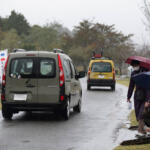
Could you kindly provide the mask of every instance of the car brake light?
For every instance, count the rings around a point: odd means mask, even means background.
[[[59,73],[60,87],[62,87],[64,83],[64,73],[62,64],[61,59],[59,53],[58,55],[58,60],[59,70],[60,72]]]

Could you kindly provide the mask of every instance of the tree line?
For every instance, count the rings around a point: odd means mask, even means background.
[[[100,23],[99,22],[95,23],[89,20],[82,20],[78,25],[74,27],[72,31],[65,27],[61,24],[57,22],[48,23],[43,26],[35,25],[31,26],[23,15],[12,10],[10,16],[4,18],[0,17],[0,49],[8,49],[10,53],[14,48],[20,48],[28,50],[45,50],[52,51],[52,49],[57,48],[63,49],[65,53],[71,56],[76,65],[83,66],[86,70],[90,58],[92,55],[93,50],[97,53],[103,53],[103,56],[113,59],[120,72],[122,72],[123,65],[126,58],[131,55],[135,53],[134,45],[131,39],[132,35],[125,35],[121,32],[116,30],[114,25],[108,25]]]

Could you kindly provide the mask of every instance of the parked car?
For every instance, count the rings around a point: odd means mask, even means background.
[[[87,90],[90,90],[91,88],[91,86],[110,86],[112,90],[115,90],[115,83],[116,85],[115,76],[115,70],[113,61],[112,60],[99,56],[101,57],[92,57],[92,59],[90,61],[88,69],[87,86]]]
[[[67,55],[55,50],[55,52],[37,51],[20,52],[16,53],[10,53],[6,63],[2,80],[2,92],[1,96],[2,108],[2,114],[3,118],[7,119],[11,119],[14,113],[18,113],[20,111],[36,111],[38,110],[60,112],[66,120],[69,119],[70,113],[70,108],[73,108],[74,111],[79,112],[81,111],[82,97],[82,91],[79,79],[85,76],[84,72],[77,73],[71,58]]]

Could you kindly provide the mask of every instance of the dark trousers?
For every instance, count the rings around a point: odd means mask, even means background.
[[[135,99],[134,98],[134,103],[135,113],[137,121],[142,120],[143,120],[143,115],[145,103],[145,101],[139,101]]]

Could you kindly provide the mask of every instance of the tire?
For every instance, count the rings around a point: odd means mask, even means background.
[[[114,91],[115,91],[115,84],[111,86],[111,90]]]
[[[65,107],[62,113],[65,120],[69,120],[70,114],[70,101],[68,99]]]
[[[87,90],[90,90],[91,88],[91,86],[87,84]]]
[[[12,116],[13,116],[13,112],[6,107],[7,106],[2,106],[2,114],[3,118],[7,120],[11,120]]]
[[[80,113],[81,112],[82,104],[81,99],[80,99],[77,106],[73,107],[73,111],[76,112]]]

